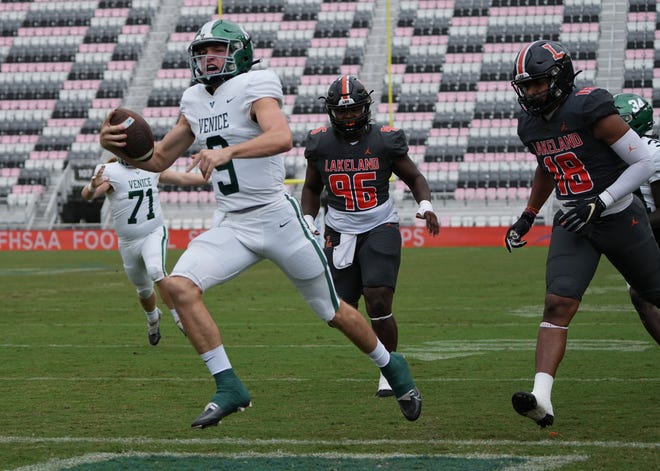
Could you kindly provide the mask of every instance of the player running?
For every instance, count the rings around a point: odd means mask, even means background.
[[[425,220],[428,232],[435,237],[440,229],[430,201],[431,195],[428,183],[408,155],[408,147],[404,131],[395,128],[370,123],[371,95],[354,75],[342,75],[331,84],[324,100],[332,128],[322,127],[309,132],[305,146],[305,156],[308,162],[301,200],[304,215],[311,227],[320,209],[322,190],[327,189],[328,210],[325,221],[325,251],[338,293],[346,301],[357,308],[360,297],[364,296],[365,307],[373,329],[389,352],[396,351],[398,344],[398,330],[392,307],[401,258],[401,237],[399,229],[399,217],[390,194],[390,177],[394,173],[407,184],[419,206],[416,217]],[[385,377],[381,374],[376,395],[380,397],[392,396],[393,392]]]
[[[605,255],[641,297],[655,305],[660,305],[660,251],[652,233],[645,208],[632,192],[649,179],[654,170],[649,148],[618,114],[611,94],[604,89],[589,87],[575,90],[575,74],[570,54],[561,44],[547,40],[538,40],[524,46],[515,58],[512,83],[522,109],[518,117],[518,134],[522,142],[536,157],[538,161],[527,206],[519,219],[506,231],[505,242],[508,251],[526,245],[522,237],[529,231],[536,215],[553,190],[561,206],[554,218],[551,240],[546,262],[546,293],[542,321],[538,332],[536,355],[536,373],[532,393],[518,392],[512,396],[513,407],[518,413],[530,418],[542,427],[552,425],[554,418],[551,396],[554,378],[565,351],[569,325],[596,270],[601,255]]]
[[[224,214],[224,220],[192,241],[164,282],[173,300],[191,342],[215,379],[216,392],[191,427],[203,428],[215,425],[226,416],[251,405],[251,395],[233,370],[220,332],[203,301],[202,294],[211,287],[227,282],[261,260],[268,259],[278,266],[291,281],[320,319],[337,328],[374,361],[391,384],[403,415],[409,420],[416,420],[421,412],[421,396],[409,372],[407,363],[401,355],[388,352],[360,313],[337,297],[325,257],[303,218],[298,202],[286,193],[284,183],[285,171],[282,153],[291,149],[293,139],[287,118],[282,111],[283,94],[280,79],[271,70],[253,70],[253,45],[249,34],[234,22],[223,19],[206,23],[196,34],[188,49],[189,61],[194,84],[183,93],[180,106],[181,116],[176,124],[155,147],[154,155],[149,161],[135,165],[154,171],[161,171],[169,166],[196,141],[204,148],[193,156],[193,163],[217,190],[219,210]],[[121,126],[110,126],[106,119],[101,132],[101,143],[107,150],[120,149],[126,139]]]
[[[155,173],[133,167],[125,161],[113,157],[107,163],[96,166],[92,179],[81,191],[82,197],[89,201],[102,195],[106,196],[109,202],[114,229],[118,237],[119,250],[126,275],[136,288],[139,302],[146,314],[148,327],[148,337],[150,345],[157,345],[161,339],[160,328],[161,311],[157,306],[154,284],[159,287],[159,294],[170,311],[177,326],[185,333],[182,323],[171,299],[167,292],[160,288],[167,273],[165,264],[168,244],[168,230],[164,223],[159,197],[158,182],[184,186],[191,185],[202,185],[206,182],[200,173],[186,173],[166,170],[161,173]]]

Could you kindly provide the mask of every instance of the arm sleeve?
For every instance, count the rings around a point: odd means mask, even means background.
[[[611,196],[613,201],[616,201],[628,194],[636,190],[640,185],[649,180],[655,171],[655,166],[649,148],[636,133],[634,130],[630,129],[618,140],[610,147],[628,164],[628,168],[622,173],[616,181],[605,190]]]

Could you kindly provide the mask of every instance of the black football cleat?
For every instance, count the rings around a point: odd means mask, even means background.
[[[225,409],[222,408],[214,402],[207,404],[203,412],[191,425],[192,428],[202,429],[213,426],[217,426],[223,418],[235,412],[242,412],[247,408],[252,406],[252,403],[248,401],[244,406],[236,406]]]
[[[161,338],[159,327],[159,323],[161,316],[160,310],[158,310],[158,319],[154,322],[148,321],[148,338],[150,345],[154,346],[158,344]]]
[[[422,398],[418,389],[414,388],[404,395],[396,399],[403,415],[408,421],[415,421],[420,417],[422,408]]]
[[[201,429],[212,426],[217,426],[220,421],[225,417],[235,412],[242,412],[247,408],[252,406],[250,395],[247,389],[234,373],[232,369],[230,369],[218,374],[222,375],[222,385],[207,405],[202,413],[191,425],[191,427]]]
[[[418,419],[421,413],[421,409],[422,397],[412,378],[406,361],[403,356],[395,352],[390,352],[390,362],[384,367],[380,369],[383,375],[386,379],[391,387],[398,402],[402,413],[407,420],[414,421]]]
[[[533,394],[524,392],[515,392],[512,397],[512,404],[515,411],[519,414],[527,417],[533,420],[542,428],[553,425],[554,420],[554,416],[547,412],[545,408],[538,404],[536,397]]]

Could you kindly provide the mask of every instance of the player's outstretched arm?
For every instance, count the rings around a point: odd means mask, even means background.
[[[93,175],[90,181],[81,191],[81,195],[85,200],[90,201],[96,197],[108,191],[111,187],[111,186],[107,179],[103,174],[105,169],[105,165],[101,165],[97,173]]]
[[[160,173],[159,182],[169,184],[181,186],[203,186],[206,182],[204,176],[200,173],[196,171],[190,172],[181,172],[169,169],[167,169]]]

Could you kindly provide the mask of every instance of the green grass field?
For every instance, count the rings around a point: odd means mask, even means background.
[[[400,334],[400,352],[406,356],[424,398],[423,415],[417,422],[406,422],[393,398],[374,398],[379,371],[335,329],[328,328],[310,311],[290,284],[269,262],[259,264],[229,284],[209,291],[205,298],[223,332],[232,365],[251,391],[254,407],[225,419],[218,427],[195,432],[189,427],[213,393],[214,383],[202,361],[168,316],[162,321],[162,342],[154,348],[147,343],[146,322],[116,252],[0,252],[1,315],[0,366],[0,468],[7,470],[107,470],[308,469],[577,470],[660,470],[660,350],[643,328],[628,299],[624,280],[604,259],[569,332],[569,346],[554,387],[555,426],[544,430],[514,412],[509,399],[515,390],[532,390],[535,340],[544,294],[545,248],[528,247],[509,255],[501,248],[405,249],[395,305]],[[172,266],[180,253],[171,251],[168,265]]]

